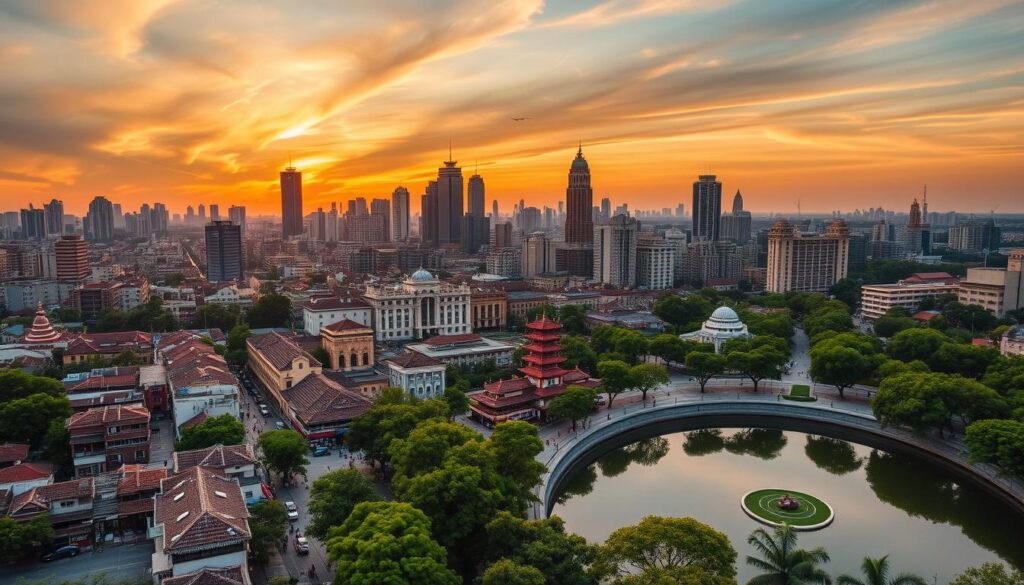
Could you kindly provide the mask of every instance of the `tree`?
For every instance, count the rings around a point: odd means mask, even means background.
[[[1024,388],[1024,357],[1018,356],[1012,356],[1005,359],[999,359],[988,367],[982,381],[988,386],[1005,395],[1014,390]]]
[[[389,448],[392,441],[405,438],[422,421],[434,418],[447,420],[448,414],[447,407],[442,401],[430,400],[413,403],[405,401],[410,398],[403,390],[391,391],[386,387],[375,404],[365,412],[354,419],[346,436],[346,440],[353,451],[363,451],[370,460],[385,465],[391,460]]]
[[[601,380],[601,388],[607,394],[609,401],[608,408],[611,408],[614,398],[619,394],[629,389],[631,384],[631,371],[629,365],[620,360],[608,360],[598,363],[598,374]]]
[[[181,439],[175,447],[175,451],[183,451],[201,449],[217,445],[239,445],[245,440],[245,428],[243,423],[230,414],[225,414],[216,417],[210,418],[194,426],[181,430]]]
[[[443,399],[448,407],[448,416],[451,421],[457,416],[465,414],[469,410],[470,401],[467,395],[460,389],[452,387],[448,387],[444,390]]]
[[[306,532],[322,541],[326,541],[331,529],[342,524],[348,517],[356,506],[363,502],[382,500],[372,481],[357,469],[342,469],[329,472],[314,481],[310,493],[308,509],[310,519]]]
[[[263,500],[249,508],[250,516],[248,521],[251,535],[249,546],[256,564],[265,565],[269,559],[269,554],[273,547],[283,539],[288,525],[287,512],[280,500]]]
[[[243,323],[242,323],[232,327],[227,335],[226,345],[229,351],[246,350],[246,340],[251,334],[249,326]]]
[[[650,341],[649,350],[651,354],[660,358],[667,364],[674,362],[681,362],[685,360],[689,349],[689,344],[676,335],[668,333],[664,333],[656,336]]]
[[[871,378],[879,364],[884,358],[878,351],[874,339],[857,333],[841,333],[815,345],[810,351],[811,363],[811,371],[812,379],[836,386],[841,398],[844,398],[844,390],[864,379]]]
[[[714,308],[708,299],[700,295],[691,295],[685,298],[679,296],[673,293],[668,293],[657,299],[651,311],[657,316],[673,326],[680,332],[691,331],[699,328],[702,321],[709,317]]]
[[[881,337],[890,338],[901,331],[919,326],[918,322],[911,317],[903,308],[898,307],[889,310],[882,316],[875,320],[872,326],[875,334]]]
[[[261,296],[248,310],[246,314],[246,320],[250,328],[287,327],[291,321],[291,302],[286,296],[275,294],[267,294]]]
[[[558,309],[558,318],[564,330],[567,334],[582,334],[586,332],[586,317],[587,311],[585,306],[581,305],[566,304]]]
[[[828,293],[831,296],[847,305],[851,313],[860,302],[861,286],[856,280],[849,278],[842,278],[830,287]]]
[[[451,449],[471,441],[484,441],[483,436],[466,426],[445,420],[435,419],[421,422],[404,438],[395,438],[389,445],[390,458],[398,480],[404,480],[440,468]]]
[[[56,397],[65,395],[61,382],[48,377],[32,375],[18,369],[0,369],[0,405],[15,399],[25,398],[33,394],[41,393]]]
[[[1009,420],[991,419],[975,422],[967,427],[965,440],[971,461],[993,464],[1005,473],[1018,477],[1024,477],[1024,422]]]
[[[288,429],[266,431],[259,436],[257,443],[263,454],[263,463],[269,471],[278,473],[287,478],[296,473],[305,475],[308,462],[306,455],[308,447],[302,435],[295,431]]]
[[[499,513],[485,526],[487,547],[486,558],[492,561],[508,559],[520,566],[531,567],[541,572],[547,585],[597,585],[597,577],[588,568],[596,559],[597,547],[590,544],[581,536],[566,532],[562,519],[556,516],[539,520],[524,520],[504,511]]]
[[[1024,572],[1017,570],[1008,570],[1004,564],[989,562],[977,567],[971,567],[967,569],[953,580],[949,585],[1024,585]]]
[[[43,514],[24,522],[20,522],[7,516],[0,517],[0,564],[13,563],[50,544],[54,537],[54,532],[47,515]]]
[[[646,355],[649,349],[649,343],[647,337],[639,332],[623,328],[619,328],[614,338],[614,351],[619,353],[625,356],[627,362],[631,364],[636,364],[642,356]]]
[[[322,347],[318,346],[311,351],[310,355],[318,361],[325,367],[329,367],[331,362],[330,360],[330,356],[327,351],[327,350]]]
[[[726,357],[720,354],[694,351],[687,355],[685,360],[687,371],[698,381],[702,395],[705,391],[706,385],[710,379],[721,374],[725,371],[727,363]]]
[[[763,572],[750,580],[748,585],[803,585],[816,583],[824,585],[828,585],[831,581],[828,575],[818,566],[829,561],[829,554],[821,547],[810,550],[796,548],[797,542],[797,533],[790,527],[785,525],[770,532],[760,528],[756,529],[748,538],[748,543],[760,556],[747,556],[746,563]]]
[[[36,393],[24,398],[14,399],[0,405],[0,442],[14,442],[27,443],[37,448],[43,441],[52,422],[56,420],[62,421],[72,414],[68,399],[64,396],[57,397],[42,393]]]
[[[833,331],[840,332],[852,330],[854,326],[847,306],[839,301],[829,301],[806,316],[803,321],[804,328],[811,337],[825,331]]]
[[[327,545],[328,557],[337,564],[335,582],[356,585],[375,585],[385,583],[399,583],[411,585],[458,585],[462,582],[455,573],[446,567],[446,551],[431,537],[430,521],[424,513],[406,503],[392,502],[365,502],[357,505],[342,525],[332,530]]]
[[[545,585],[546,581],[543,573],[532,567],[518,564],[508,559],[501,559],[488,567],[484,572],[481,578],[481,585]]]
[[[215,303],[208,303],[197,307],[193,322],[205,328],[217,328],[225,332],[229,331],[238,325],[240,315],[240,311],[238,305],[226,305]]]
[[[913,328],[901,331],[892,337],[886,348],[889,355],[896,359],[907,362],[918,360],[927,362],[942,344],[952,341],[949,337],[939,331],[926,328]]]
[[[928,364],[933,371],[958,374],[965,377],[979,379],[985,374],[990,365],[997,361],[1000,357],[998,348],[955,343],[944,343],[930,357]]]
[[[943,310],[943,314],[946,319],[952,326],[970,330],[972,334],[976,331],[983,332],[991,329],[997,324],[997,319],[995,315],[979,305],[971,304],[964,304],[954,301],[947,304]]]
[[[630,371],[630,387],[634,389],[638,390],[642,393],[643,401],[646,402],[647,393],[669,382],[669,377],[665,367],[657,364],[639,364],[632,367]]]
[[[864,581],[848,575],[842,575],[836,580],[837,585],[927,585],[927,581],[920,576],[906,573],[902,573],[890,579],[888,555],[875,559],[864,557],[861,567]]]
[[[807,440],[805,448],[805,454],[817,467],[835,475],[843,475],[855,471],[861,467],[863,462],[857,455],[853,447],[849,442],[824,436],[807,435]]]
[[[528,323],[538,319],[543,315],[550,319],[554,319],[557,318],[558,310],[555,306],[549,303],[543,303],[529,309],[526,314],[526,322]]]
[[[577,367],[587,372],[594,372],[597,364],[597,354],[588,342],[583,337],[568,335],[561,338],[560,345],[562,349],[561,353],[566,359],[563,365],[565,368],[570,369]]]
[[[637,571],[682,569],[691,568],[701,570],[702,574],[712,578],[734,578],[736,573],[735,564],[737,554],[726,535],[692,518],[676,518],[649,516],[636,525],[619,528],[610,535],[599,550],[596,571],[605,577],[620,577]]]
[[[757,391],[761,380],[766,379],[780,379],[782,372],[782,368],[788,359],[785,354],[773,347],[766,345],[747,351],[733,351],[727,354],[727,360],[730,365],[753,382],[755,392]]]
[[[548,405],[548,414],[551,416],[564,418],[572,421],[572,431],[576,430],[577,422],[590,414],[593,410],[596,397],[596,390],[580,386],[570,386],[566,391],[554,398]]]
[[[535,425],[524,421],[511,421],[497,424],[487,444],[493,453],[497,472],[501,477],[501,489],[505,496],[505,508],[518,513],[525,514],[529,503],[537,500],[532,489],[541,483],[541,479],[546,467],[535,459],[544,450],[544,444]]]

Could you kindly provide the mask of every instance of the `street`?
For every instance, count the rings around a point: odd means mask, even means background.
[[[12,583],[19,579],[34,581],[48,579],[54,582],[66,582],[86,577],[92,577],[105,572],[112,577],[125,578],[149,573],[154,546],[150,539],[137,544],[107,547],[100,552],[84,552],[73,558],[62,559],[48,563],[42,563],[34,559],[17,565],[0,570],[0,582]]]

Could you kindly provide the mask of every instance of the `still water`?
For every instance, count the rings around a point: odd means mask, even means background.
[[[904,451],[887,451],[852,442],[800,432],[763,428],[743,429],[711,429],[663,434],[616,447],[567,477],[551,513],[565,518],[567,529],[601,543],[614,529],[639,522],[645,515],[692,516],[727,534],[738,552],[738,577],[741,584],[756,573],[743,562],[751,550],[745,539],[759,525],[744,514],[739,505],[743,493],[760,488],[780,488],[808,492],[830,503],[836,515],[834,523],[821,531],[800,533],[799,544],[803,548],[825,547],[833,560],[824,568],[834,576],[844,573],[860,577],[859,567],[862,557],[889,554],[893,573],[914,572],[932,582],[947,583],[965,567],[999,560],[1024,569],[1024,516],[986,491],[942,466]]]

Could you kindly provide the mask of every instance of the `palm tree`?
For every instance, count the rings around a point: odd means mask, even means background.
[[[810,584],[831,585],[831,578],[817,565],[830,561],[828,553],[822,548],[807,550],[796,548],[797,534],[790,526],[784,525],[770,533],[760,528],[751,533],[747,542],[759,553],[760,558],[747,555],[746,563],[765,572],[752,578],[747,585],[806,585]]]
[[[877,559],[873,559],[869,557],[864,557],[861,567],[862,572],[865,578],[863,581],[848,575],[841,575],[837,580],[837,585],[928,585],[924,578],[916,575],[905,573],[901,574],[890,580],[888,554]]]

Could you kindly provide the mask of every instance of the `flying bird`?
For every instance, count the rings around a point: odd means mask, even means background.
[[[525,117],[512,117],[511,120],[515,122],[518,122],[531,119],[533,118]]]

